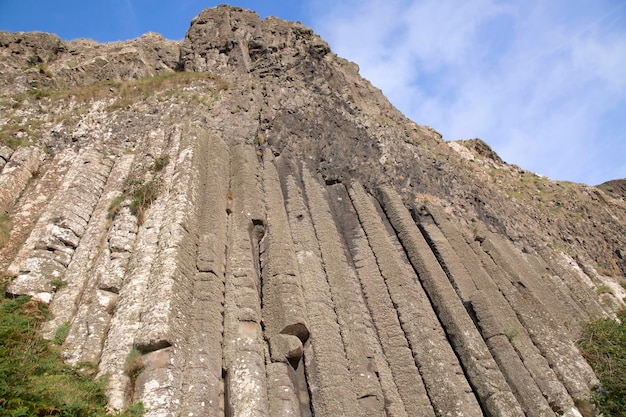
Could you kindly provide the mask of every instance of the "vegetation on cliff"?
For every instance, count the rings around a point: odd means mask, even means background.
[[[599,411],[606,417],[615,417],[626,416],[626,308],[617,313],[619,321],[607,318],[592,322],[587,327],[580,342],[580,346],[586,359],[594,369],[602,385],[602,389],[594,398]]]
[[[72,367],[64,362],[61,357],[59,347],[52,342],[42,338],[39,333],[40,324],[50,315],[47,305],[24,296],[14,299],[1,299],[0,306],[0,415],[5,416],[105,416],[107,399],[104,393],[106,378],[94,378],[88,374],[90,368],[86,366],[82,370]],[[121,415],[128,417],[141,414],[140,405],[134,407]]]

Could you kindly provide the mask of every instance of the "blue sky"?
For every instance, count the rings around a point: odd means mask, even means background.
[[[270,15],[305,23],[328,41],[334,52],[357,63],[363,76],[379,87],[402,112],[418,123],[432,126],[448,140],[481,137],[506,161],[554,179],[597,184],[610,179],[626,178],[626,0],[364,0],[279,1],[241,1],[232,4],[257,11],[263,17]],[[223,3],[197,0],[160,1],[132,0],[84,1],[0,0],[0,30],[17,31],[39,30],[56,33],[64,39],[89,38],[102,42],[131,39],[149,31],[157,32],[170,39],[182,39],[192,19],[201,9]]]

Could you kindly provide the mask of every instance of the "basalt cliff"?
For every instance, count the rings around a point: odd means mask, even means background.
[[[480,139],[444,142],[435,129],[417,124],[401,115],[374,86],[359,76],[357,66],[333,54],[326,43],[306,27],[227,6],[204,10],[193,20],[184,40],[176,43],[151,33],[129,42],[101,44],[86,40],[66,41],[45,33],[0,33],[0,270],[4,272],[7,297],[30,295],[49,304],[52,315],[41,331],[50,338],[60,326],[70,326],[62,347],[65,360],[73,364],[91,364],[108,377],[109,406],[115,410],[141,400],[148,416],[579,416],[599,381],[574,344],[586,322],[611,315],[624,304],[626,264],[626,203],[623,182],[615,181],[599,187],[550,180],[504,162]],[[141,368],[129,375],[124,363],[132,350],[140,353]]]

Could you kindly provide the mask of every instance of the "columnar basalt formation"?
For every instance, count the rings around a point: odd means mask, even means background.
[[[619,284],[625,272],[626,203],[616,194],[588,186],[557,183],[503,163],[482,141],[445,143],[433,129],[417,125],[401,116],[374,87],[359,77],[356,66],[332,54],[327,44],[304,26],[269,18],[262,21],[252,12],[222,6],[200,12],[180,44],[150,34],[132,42],[102,45],[86,41],[65,42],[49,34],[0,34],[1,130],[0,215],[13,220],[0,252],[0,266],[10,278],[6,296],[29,295],[49,304],[52,315],[41,332],[51,339],[62,326],[69,329],[62,347],[66,361],[108,376],[109,407],[118,410],[141,400],[148,416],[581,416],[577,406],[589,401],[599,382],[574,343],[587,320],[612,315],[626,296]],[[522,198],[528,186],[532,195],[543,192],[543,200]],[[548,196],[566,208],[544,207]]]

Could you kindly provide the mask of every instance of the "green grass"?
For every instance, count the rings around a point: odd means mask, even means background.
[[[49,98],[53,100],[72,97],[79,101],[86,102],[93,100],[99,100],[107,98],[115,98],[114,103],[110,105],[114,109],[123,108],[149,97],[159,91],[179,89],[198,80],[206,80],[212,82],[216,91],[226,90],[230,88],[229,83],[217,75],[201,72],[186,72],[170,72],[124,81],[101,81],[85,86],[63,90],[31,89],[25,94],[14,96],[19,105],[27,98],[38,100]]]
[[[151,171],[155,172],[159,172],[163,170],[169,163],[170,159],[169,155],[165,154],[156,158],[150,168]]]
[[[513,342],[516,337],[518,333],[518,329],[512,329],[508,331],[505,334],[509,342]]]
[[[602,319],[592,322],[586,326],[579,344],[584,356],[594,370],[602,385],[602,389],[595,394],[594,399],[599,411],[606,417],[626,417],[626,309],[622,309],[618,314],[619,322],[609,319]]]
[[[67,285],[67,282],[63,280],[57,278],[52,280],[52,285],[53,289],[55,292]]]
[[[49,313],[45,304],[31,300],[27,297],[20,297],[14,300],[3,300],[0,311],[0,407],[5,415],[17,416],[58,415],[69,415],[83,416],[103,414],[106,398],[103,393],[103,381],[89,378],[80,374],[64,363],[53,345],[39,336],[38,329],[42,321],[48,317]]]
[[[108,208],[108,216],[109,220],[113,220],[122,208],[125,200],[130,200],[128,207],[133,215],[137,217],[139,224],[143,224],[145,212],[157,198],[161,189],[161,179],[157,176],[148,181],[143,181],[138,179],[126,181],[124,193],[114,198]],[[167,162],[159,162],[159,167],[152,166],[151,171],[161,171],[164,166]]]
[[[127,178],[124,184],[124,188],[123,193],[115,197],[111,202],[108,209],[108,219],[112,221],[122,208],[125,201],[128,201],[128,206],[132,214],[137,217],[139,225],[143,224],[145,212],[157,198],[162,188],[162,180],[158,174],[163,171],[170,161],[169,155],[165,154],[155,158],[148,170],[156,175],[147,181],[141,179],[139,174]]]
[[[25,147],[33,145],[35,141],[24,138],[20,139],[17,136],[18,132],[22,132],[29,138],[35,138],[36,134],[30,127],[17,123],[8,123],[0,127],[0,144],[4,144],[14,150],[20,147]]]
[[[65,322],[61,325],[59,327],[55,332],[54,336],[53,341],[54,344],[59,346],[63,344],[69,333],[70,327],[70,322],[68,321],[69,322]]]
[[[608,285],[602,284],[598,286],[597,285],[596,290],[597,294],[603,294],[607,293],[609,294],[613,294],[613,291]]]
[[[49,341],[42,338],[38,331],[42,323],[50,314],[46,305],[26,297],[19,297],[15,299],[0,299],[0,416],[38,416],[95,417],[107,415],[105,406],[107,399],[104,393],[105,378],[94,379],[65,363],[61,358],[59,348]],[[123,413],[117,415],[128,417],[141,415],[143,411],[141,405],[134,405]]]
[[[138,218],[139,224],[143,224],[145,212],[156,199],[161,188],[161,182],[159,178],[153,178],[146,182],[140,182],[133,184],[130,194],[131,196],[131,200],[129,206],[131,213]]]
[[[136,347],[133,347],[127,356],[124,366],[124,371],[132,380],[136,379],[143,368],[144,367],[143,363],[142,354]]]

